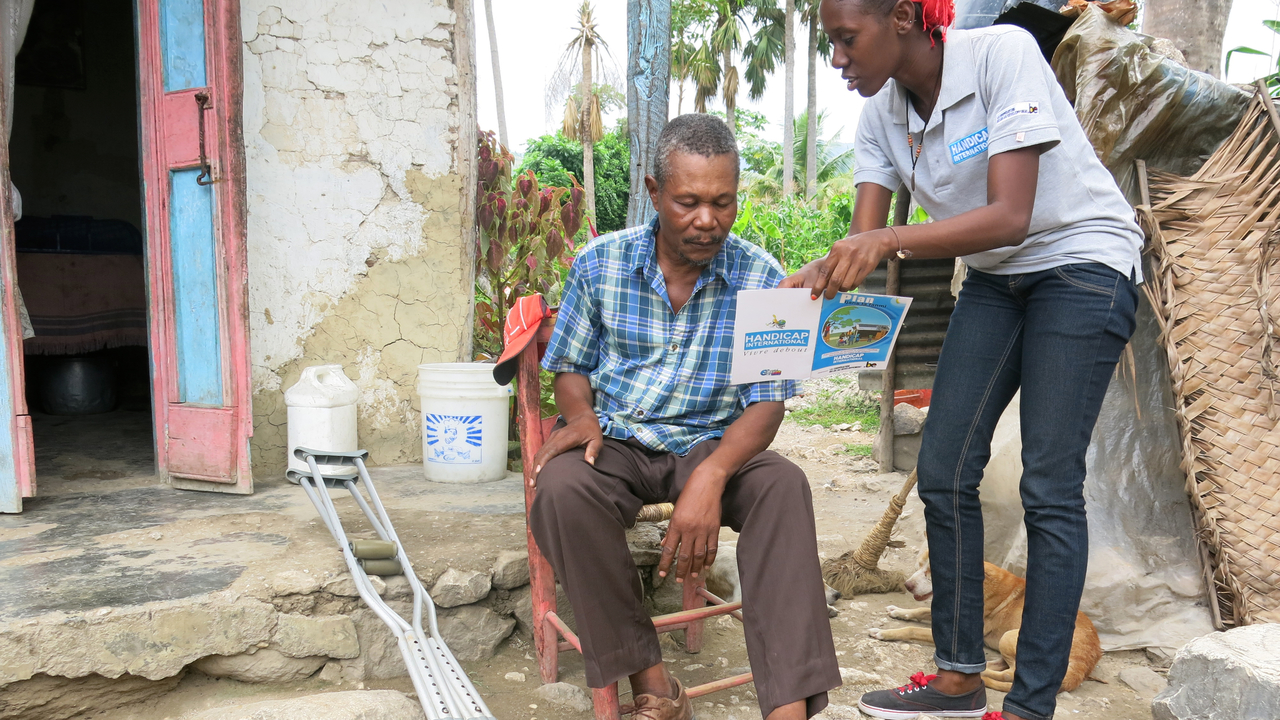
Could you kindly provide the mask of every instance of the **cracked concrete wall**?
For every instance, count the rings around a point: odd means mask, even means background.
[[[417,364],[465,360],[470,356],[473,283],[475,101],[470,3],[453,0],[354,3],[337,0],[241,0],[244,47],[244,126],[247,167],[249,286],[254,425],[252,448],[255,476],[282,474],[286,461],[286,411],[282,394],[308,365],[339,363],[360,388],[358,437],[375,464],[413,462],[421,459],[421,432],[416,393]]]

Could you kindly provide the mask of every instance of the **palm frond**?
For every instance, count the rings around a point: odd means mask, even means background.
[[[719,55],[714,50],[710,43],[704,41],[695,51],[690,60],[689,71],[689,77],[695,85],[695,108],[697,112],[703,113],[707,112],[707,101],[716,96],[719,91],[722,71],[719,61]]]
[[[592,92],[605,85],[615,94],[621,94],[621,84],[619,72],[612,60],[608,44],[601,35],[594,17],[594,10],[589,0],[584,0],[578,9],[574,35],[562,53],[555,70],[548,81],[545,99],[545,119],[548,124],[563,110],[567,113],[566,104],[571,96],[580,95],[583,76],[582,58],[584,46],[588,48],[591,56],[593,77]],[[582,107],[582,98],[577,97],[578,109]],[[602,102],[606,107],[610,106],[611,100]]]
[[[593,144],[600,141],[604,135],[604,131],[601,112],[600,99],[597,94],[592,93],[590,100],[589,120],[590,132],[590,142]]]
[[[566,101],[562,123],[562,132],[567,139],[574,140],[579,140],[580,115],[575,95],[570,95]]]
[[[785,59],[785,13],[775,7],[766,6],[758,9],[755,15],[755,23],[758,29],[743,48],[743,57],[746,64],[745,77],[748,82],[749,97],[753,100],[758,100],[763,96],[767,79]]]
[[[722,95],[727,98],[736,97],[739,86],[739,74],[736,67],[731,65],[725,70],[722,91]]]

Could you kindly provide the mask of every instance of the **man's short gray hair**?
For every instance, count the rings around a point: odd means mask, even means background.
[[[739,172],[739,155],[736,140],[725,122],[711,115],[692,113],[679,116],[669,121],[659,136],[655,156],[653,173],[659,189],[663,186],[670,173],[670,158],[673,153],[696,154],[708,158],[724,155],[732,155],[734,160],[735,183]]]

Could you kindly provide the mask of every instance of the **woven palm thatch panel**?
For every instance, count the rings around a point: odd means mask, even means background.
[[[1237,129],[1193,177],[1151,174],[1149,207],[1142,208],[1158,268],[1146,287],[1161,319],[1184,445],[1183,466],[1216,597],[1215,616],[1221,626],[1280,621],[1280,434],[1277,430],[1279,380],[1275,372],[1275,317],[1280,304],[1280,254],[1277,250],[1280,189],[1280,116],[1272,117],[1262,99],[1257,97]]]

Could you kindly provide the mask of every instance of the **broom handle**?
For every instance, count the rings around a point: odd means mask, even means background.
[[[892,530],[903,510],[908,497],[917,482],[917,473],[913,470],[898,493],[891,500],[890,505],[854,555],[854,561],[867,570],[875,570],[878,566],[878,562],[888,544]]]

